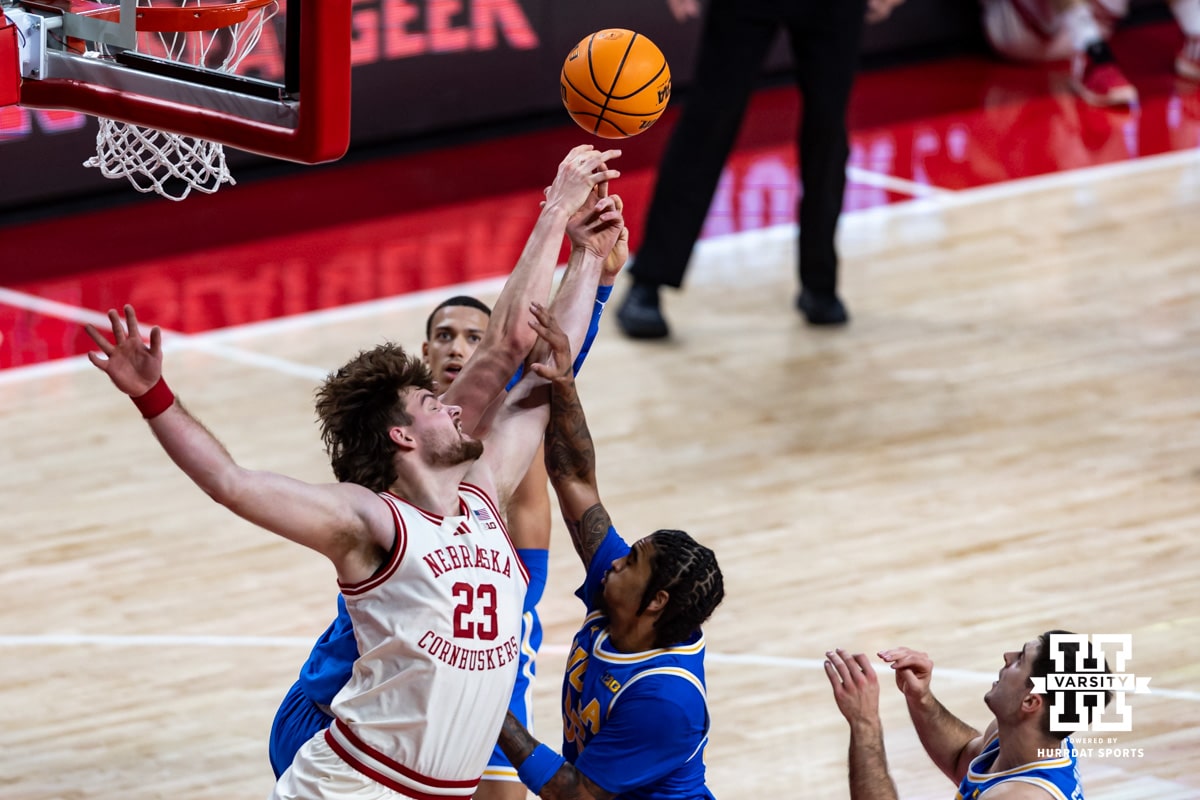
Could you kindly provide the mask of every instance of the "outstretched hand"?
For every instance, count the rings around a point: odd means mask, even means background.
[[[85,325],[85,331],[99,348],[99,353],[92,351],[87,354],[90,361],[107,375],[117,388],[131,397],[138,397],[150,390],[161,377],[162,367],[161,331],[157,325],[150,330],[149,347],[143,343],[134,309],[128,304],[123,307],[125,321],[123,325],[120,316],[114,308],[107,311],[115,342],[111,342],[90,323]]]
[[[629,257],[629,230],[622,223],[617,239],[604,262],[601,276],[598,283],[602,286],[611,286],[615,281],[616,277],[624,267]]]
[[[908,700],[923,700],[930,692],[933,663],[928,654],[903,647],[879,651],[878,656],[889,664],[895,672],[897,686],[904,694]]]
[[[852,655],[841,649],[826,652],[825,671],[832,687],[835,700],[842,714],[851,725],[879,723],[879,689],[878,680],[867,656],[861,653]]]
[[[553,382],[571,377],[572,371],[572,362],[569,338],[561,328],[552,312],[541,304],[536,302],[531,305],[531,310],[534,317],[529,323],[539,336],[539,340],[531,353],[529,367],[532,372],[545,379]]]
[[[591,145],[579,145],[571,150],[560,164],[554,182],[545,191],[546,198],[542,207],[563,209],[572,214],[587,202],[590,196],[604,198],[607,194],[607,182],[620,176],[620,171],[608,168],[607,161],[620,156],[622,151],[614,149],[599,152]]]
[[[594,193],[571,216],[567,224],[567,233],[573,248],[590,250],[597,258],[605,260],[605,273],[610,269],[608,261],[624,229],[623,202],[619,195],[598,196]],[[627,243],[619,266],[615,270],[620,269],[628,255]]]

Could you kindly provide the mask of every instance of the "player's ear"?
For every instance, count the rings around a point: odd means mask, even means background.
[[[393,426],[389,431],[389,438],[402,450],[409,451],[415,448],[415,439],[411,436],[407,427],[401,426]]]
[[[1030,714],[1041,714],[1045,705],[1046,697],[1045,695],[1033,692],[1032,688],[1027,695],[1023,698],[1021,709],[1023,713]]]
[[[669,600],[669,592],[663,589],[659,589],[646,607],[646,611],[652,613],[657,613],[662,611],[665,607]]]
[[[427,366],[429,366],[429,344],[428,339],[422,343],[422,355],[423,363]]]

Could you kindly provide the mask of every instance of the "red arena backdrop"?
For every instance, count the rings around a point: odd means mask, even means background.
[[[672,70],[676,95],[687,92],[699,24],[680,25],[670,14],[665,0],[608,0],[602,4],[570,0],[355,0],[353,7],[351,151],[490,124],[562,113],[558,82],[562,60],[573,45],[590,32],[607,27],[624,27],[646,34],[664,51]],[[0,161],[4,166],[4,180],[0,182],[0,225],[5,211],[41,207],[49,211],[56,203],[81,197],[130,191],[123,181],[108,181],[80,164],[95,152],[96,120],[81,113],[10,106],[0,108]],[[863,51],[869,55],[978,39],[977,8],[960,0],[910,0],[886,24],[869,26]],[[261,41],[244,63],[244,73],[272,81],[282,80],[285,52],[282,13],[269,23]],[[263,157],[232,150],[227,154],[236,175],[264,161]],[[780,41],[767,71],[786,72],[787,56]]]

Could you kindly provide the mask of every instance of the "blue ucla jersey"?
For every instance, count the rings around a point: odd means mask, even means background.
[[[609,638],[607,618],[597,608],[603,575],[613,562],[631,550],[612,527],[593,558],[584,585],[577,591],[589,612],[572,644],[563,685],[564,736],[563,755],[576,769],[607,791],[632,800],[713,800],[705,784],[703,753],[709,728],[703,663],[705,646],[702,632],[676,646],[635,653],[615,651]]]
[[[1026,764],[1013,769],[992,773],[988,772],[999,754],[999,735],[994,733],[980,754],[971,761],[966,775],[960,784],[955,800],[976,800],[989,789],[1002,782],[1015,781],[1039,787],[1056,800],[1083,800],[1084,796],[1078,770],[1076,753],[1069,737],[1063,741],[1060,751],[1060,755]]]
[[[337,597],[337,614],[334,620],[314,645],[308,659],[302,667],[299,677],[299,683],[305,694],[312,702],[327,707],[332,703],[333,698],[349,679],[355,661],[359,654],[351,620],[343,596],[339,593]]]
[[[548,574],[548,549],[522,549],[517,550],[529,574],[529,583],[522,619],[520,650],[518,673],[513,693],[510,699],[509,710],[527,729],[533,726],[533,708],[532,681],[536,674],[536,657],[543,640],[543,629],[535,606],[543,594]],[[483,774],[483,780],[519,782],[516,770],[497,744]]]
[[[268,744],[269,761],[277,779],[290,765],[297,751],[316,733],[329,727],[333,720],[328,711],[333,698],[348,681],[355,661],[359,654],[351,619],[340,592],[337,598],[337,616],[317,640],[301,670],[298,678],[282,701],[273,721]]]

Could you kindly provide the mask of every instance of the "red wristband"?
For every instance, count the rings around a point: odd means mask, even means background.
[[[174,403],[175,397],[163,378],[160,376],[159,380],[143,395],[131,398],[143,417],[148,420],[158,416],[167,410]]]

